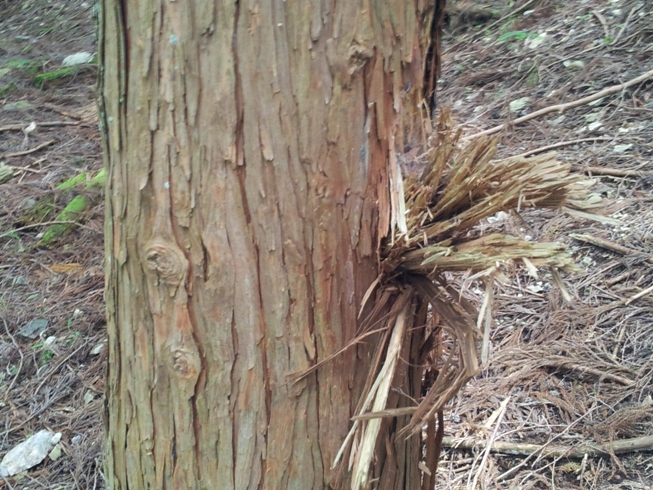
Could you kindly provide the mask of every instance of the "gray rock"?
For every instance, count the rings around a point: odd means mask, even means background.
[[[53,448],[58,444],[61,439],[61,433],[53,433],[46,430],[42,430],[16,446],[7,453],[0,464],[0,474],[4,477],[12,476],[31,468],[42,462]]]
[[[26,338],[33,339],[37,339],[40,335],[43,332],[47,329],[48,325],[48,320],[44,319],[33,319],[25,325],[19,329],[18,334]]]
[[[2,111],[10,112],[14,112],[22,110],[25,110],[33,108],[33,106],[30,102],[23,100],[18,100],[20,101],[5,104],[2,108]]]
[[[79,52],[68,56],[63,60],[62,65],[63,67],[69,66],[73,66],[87,63],[92,59],[92,54],[87,52]]]

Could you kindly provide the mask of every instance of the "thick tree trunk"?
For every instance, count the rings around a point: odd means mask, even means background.
[[[366,376],[373,346],[351,349],[297,384],[287,384],[287,375],[303,371],[339,349],[355,336],[360,299],[377,275],[377,245],[390,229],[392,181],[396,165],[395,151],[403,150],[404,135],[415,131],[400,114],[407,99],[413,114],[421,92],[432,6],[426,1],[383,0],[288,2],[281,0],[147,2],[143,0],[105,0],[101,25],[101,93],[108,183],[106,240],[109,361],[107,392],[107,483],[111,489],[317,489],[345,484],[335,481],[331,463],[345,437]]]

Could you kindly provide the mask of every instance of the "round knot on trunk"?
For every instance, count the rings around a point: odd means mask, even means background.
[[[188,266],[188,262],[182,251],[174,244],[168,241],[160,239],[157,239],[150,242],[145,248],[145,262],[148,273],[156,275],[157,279],[166,284],[173,287],[178,287],[182,282],[187,274]]]

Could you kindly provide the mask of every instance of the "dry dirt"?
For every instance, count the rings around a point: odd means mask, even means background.
[[[653,205],[652,184],[653,81],[647,80],[593,102],[512,124],[517,118],[554,105],[573,102],[642,75],[653,68],[653,5],[646,0],[579,0],[572,2],[532,0],[487,2],[486,16],[469,15],[469,9],[453,10],[444,38],[445,53],[437,105],[449,105],[468,136],[501,125],[501,156],[510,156],[560,143],[559,158],[596,178],[595,192],[605,200],[604,213],[620,223],[602,223],[552,212],[514,214],[493,222],[520,236],[567,243],[587,272],[563,278],[572,300],[567,303],[549,276],[534,278],[523,272],[497,292],[490,365],[457,397],[446,417],[446,435],[477,442],[476,449],[445,449],[439,470],[438,488],[470,488],[475,478],[480,488],[647,489],[653,487],[653,454],[651,450],[577,459],[493,453],[484,458],[487,441],[537,444],[568,448],[653,434],[653,333],[652,251]],[[43,232],[74,195],[55,186],[84,170],[93,176],[101,167],[100,140],[93,114],[96,67],[90,64],[35,84],[36,76],[58,70],[65,55],[97,51],[93,2],[52,0],[0,1],[0,160],[13,169],[13,177],[0,187],[0,455],[43,427],[63,434],[61,459],[46,461],[19,478],[0,482],[0,488],[101,489],[101,416],[105,354],[101,347],[104,337],[102,233],[103,206],[96,191],[79,191],[93,201],[72,231],[48,248],[38,245]],[[48,320],[47,330],[33,340],[17,334],[31,320]],[[602,247],[572,238],[573,233],[605,240]]]

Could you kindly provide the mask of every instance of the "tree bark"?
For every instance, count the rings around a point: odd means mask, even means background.
[[[296,384],[287,383],[287,375],[303,371],[339,349],[355,336],[361,299],[376,276],[378,243],[389,233],[397,153],[408,139],[416,137],[433,6],[428,1],[381,0],[288,2],[284,0],[192,1],[103,0],[100,34],[101,53],[100,108],[107,173],[106,233],[107,317],[109,352],[106,404],[106,478],[109,489],[317,489],[346,486],[347,476],[337,479],[331,465],[349,427],[371,360],[374,343],[351,349]],[[408,454],[392,457],[415,474],[420,451],[413,445]],[[404,480],[385,488],[403,488]]]

